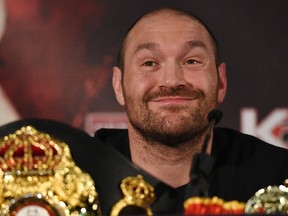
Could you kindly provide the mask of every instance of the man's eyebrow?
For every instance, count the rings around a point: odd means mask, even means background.
[[[200,40],[191,40],[193,41],[189,41],[185,43],[185,47],[190,48],[195,48],[199,47],[202,48],[206,50],[208,49],[206,44],[204,44],[206,43]]]
[[[133,54],[134,55],[141,50],[145,49],[152,50],[157,49],[161,46],[159,44],[152,42],[145,42],[147,43],[142,43],[137,46]]]

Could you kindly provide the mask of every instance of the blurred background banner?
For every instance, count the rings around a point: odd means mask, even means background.
[[[192,12],[201,18],[208,25],[218,38],[222,60],[227,63],[228,91],[224,104],[220,108],[224,111],[224,116],[220,126],[230,127],[253,135],[279,146],[288,148],[288,24],[288,0],[256,0],[250,1],[232,0],[136,0],[44,0],[0,0],[0,125],[22,118],[41,118],[58,120],[85,130],[91,134],[100,127],[126,127],[127,120],[123,110],[116,101],[111,84],[112,68],[115,64],[119,45],[123,35],[132,22],[146,11],[162,7],[178,7]]]

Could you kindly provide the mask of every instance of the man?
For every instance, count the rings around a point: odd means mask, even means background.
[[[225,64],[218,64],[216,56],[216,45],[209,33],[199,22],[176,11],[163,10],[153,13],[142,18],[127,35],[122,50],[123,60],[120,60],[121,70],[118,66],[114,68],[113,84],[118,102],[126,108],[129,119],[128,129],[132,161],[137,165],[164,182],[174,187],[178,187],[189,182],[189,172],[191,164],[191,159],[194,153],[199,151],[208,127],[207,114],[218,104],[223,101],[226,90],[226,77]],[[180,175],[176,180],[175,175]]]
[[[44,121],[22,121],[0,128],[0,137],[4,137],[24,125],[28,124],[69,144],[73,159],[80,168],[91,174],[95,182],[100,207],[103,215],[135,214],[168,214],[183,213],[183,204],[186,199],[193,196],[217,196],[227,201],[234,200],[245,202],[258,190],[269,185],[280,185],[288,178],[288,155],[287,151],[264,142],[254,137],[242,134],[231,129],[215,128],[212,132],[204,152],[205,157],[200,157],[200,166],[205,158],[204,165],[213,158],[215,163],[208,163],[209,166],[200,169],[194,159],[202,151],[203,145],[209,137],[211,124],[208,119],[209,113],[224,101],[227,85],[225,64],[219,61],[217,42],[214,37],[201,21],[189,13],[174,9],[159,9],[143,16],[135,23],[125,36],[120,50],[118,66],[113,69],[113,85],[118,102],[126,108],[129,121],[128,130],[112,129],[102,129],[96,132],[94,140],[85,133],[57,123]]]
[[[189,13],[173,9],[160,9],[149,13],[140,18],[131,28],[125,36],[119,55],[118,66],[113,68],[113,85],[118,102],[125,107],[129,118],[128,131],[103,129],[96,132],[95,139],[99,150],[91,154],[98,165],[91,172],[95,180],[103,213],[108,214],[115,207],[115,203],[126,195],[120,191],[121,180],[128,176],[143,175],[145,181],[154,187],[155,199],[151,206],[154,213],[178,213],[183,211],[183,201],[188,197],[187,190],[190,180],[190,173],[193,155],[200,152],[209,127],[207,117],[208,113],[224,101],[227,85],[225,64],[219,62],[217,42],[214,37],[201,21]],[[228,129],[215,129],[209,141],[207,151],[215,160],[214,167],[207,177],[209,183],[208,196],[217,196],[226,200],[236,200],[245,202],[260,188],[276,184],[282,184],[288,175],[288,155],[286,151],[261,141],[253,137]]]

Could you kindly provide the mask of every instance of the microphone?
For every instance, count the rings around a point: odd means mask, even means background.
[[[210,155],[207,153],[207,149],[209,141],[210,141],[213,129],[215,125],[219,123],[223,115],[222,111],[217,109],[213,109],[215,110],[210,111],[207,117],[207,118],[209,122],[209,126],[203,143],[202,148],[200,153],[196,153],[193,157],[191,170],[190,173],[190,181],[187,187],[186,192],[186,199],[191,197],[192,196],[197,196],[208,197],[209,182],[208,178],[212,170],[214,163],[214,158]]]
[[[214,126],[218,124],[221,120],[222,119],[223,113],[221,110],[217,109],[212,109],[214,110],[210,111],[207,117],[207,118],[209,122],[209,127],[203,143],[202,148],[202,153],[207,152],[207,149],[209,141],[211,137],[211,136]]]
[[[212,109],[214,110],[210,111],[207,118],[209,122],[213,122],[214,125],[216,125],[221,121],[223,114],[223,112],[221,110],[217,109]]]

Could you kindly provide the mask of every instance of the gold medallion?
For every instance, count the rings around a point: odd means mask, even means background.
[[[6,136],[0,140],[0,215],[12,216],[92,216],[100,214],[95,187],[94,182],[90,176],[77,167],[71,156],[69,148],[67,144],[59,140],[53,138],[48,134],[40,132],[30,126],[26,126],[18,130],[14,133]]]
[[[150,216],[153,215],[150,205],[154,202],[155,198],[154,189],[151,185],[146,182],[141,175],[137,175],[136,177],[128,177],[122,180],[121,183],[120,187],[122,192],[124,196],[124,198],[118,201],[112,208],[111,212],[111,216],[125,215],[133,215],[137,214],[148,215]]]

